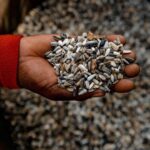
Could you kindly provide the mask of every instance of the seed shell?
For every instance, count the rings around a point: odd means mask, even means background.
[[[123,76],[122,68],[126,65],[134,62],[134,59],[127,57],[125,58],[121,55],[131,53],[131,50],[124,50],[119,38],[119,37],[113,42],[109,42],[105,37],[101,37],[90,32],[88,33],[84,33],[80,36],[72,37],[69,35],[64,33],[64,34],[55,37],[55,41],[51,43],[53,49],[45,53],[45,58],[53,65],[57,75],[58,75],[58,85],[73,93],[74,96],[84,94],[84,93],[93,91],[96,89],[100,89],[106,92],[110,92],[110,87],[124,77]]]

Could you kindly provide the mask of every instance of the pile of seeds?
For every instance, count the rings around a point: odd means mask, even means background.
[[[89,92],[91,92],[97,89],[100,89],[106,92],[110,92],[111,86],[116,83],[123,78],[123,73],[122,69],[125,65],[133,62],[132,58],[123,58],[123,54],[132,52],[128,50],[123,50],[123,46],[120,41],[119,37],[113,42],[109,42],[105,37],[101,37],[94,34],[90,32],[88,34],[84,33],[80,36],[72,37],[66,34],[63,34],[59,36],[55,36],[56,41],[50,43],[53,47],[53,49],[44,54],[48,60],[54,67],[58,76],[58,82],[59,86],[65,88],[76,96],[76,95],[80,95]]]
[[[80,0],[80,2],[77,0],[48,0],[37,8],[33,9],[18,28],[17,33],[26,35],[30,35],[44,33],[48,34],[57,33],[57,34],[64,33],[75,34],[80,35],[84,32],[92,31],[93,33],[100,34],[121,34],[125,36],[128,41],[125,46],[125,49],[132,49],[136,51],[137,57],[137,63],[141,66],[142,70],[141,72],[134,80],[136,87],[132,92],[125,94],[114,93],[112,94],[107,94],[103,97],[93,98],[86,101],[78,102],[73,101],[65,102],[51,101],[26,89],[16,90],[0,89],[0,107],[4,108],[5,112],[5,116],[11,124],[12,130],[12,136],[17,146],[16,150],[26,150],[30,149],[35,150],[114,150],[149,150],[150,144],[150,117],[149,113],[150,107],[150,38],[150,12],[150,4],[149,0],[124,1],[118,0]]]

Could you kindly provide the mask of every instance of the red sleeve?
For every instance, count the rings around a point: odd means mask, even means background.
[[[0,87],[15,88],[19,88],[19,86],[17,84],[17,75],[18,63],[19,51],[20,39],[23,37],[19,35],[0,35]]]

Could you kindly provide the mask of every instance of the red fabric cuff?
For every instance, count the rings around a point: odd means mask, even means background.
[[[18,84],[17,83],[17,79],[18,65],[19,53],[20,39],[23,37],[20,35],[0,35],[0,85],[1,87],[14,88],[19,88]]]

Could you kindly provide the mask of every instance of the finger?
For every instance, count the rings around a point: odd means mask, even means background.
[[[123,93],[128,92],[135,88],[135,87],[134,83],[130,80],[126,79],[123,79],[121,80],[112,87],[112,90],[116,92]]]
[[[129,52],[131,53],[123,54],[124,59],[125,58],[129,58],[133,59],[133,63],[136,59],[136,53],[133,51]]]
[[[83,101],[88,99],[92,97],[93,97],[94,93],[95,92],[87,92],[89,93],[84,93],[86,94],[76,96],[75,99],[79,101]]]
[[[37,45],[35,52],[36,55],[41,56],[43,57],[45,53],[46,52],[52,48],[51,44],[50,44],[53,40],[54,42],[54,36],[57,34],[46,34],[42,35],[36,35],[28,37],[29,43],[32,42],[32,45],[35,45],[33,46]],[[36,48],[31,48],[33,47],[29,48],[34,50]]]
[[[67,89],[62,88],[57,85],[55,85],[51,87],[47,87],[45,90],[41,91],[41,94],[46,97],[52,100],[81,100],[79,101],[87,99],[93,96],[93,93],[89,93],[78,96],[73,96],[73,93],[66,90]]]
[[[55,85],[51,87],[43,90],[42,92],[41,90],[41,95],[42,95],[52,100],[74,100],[83,101],[90,98],[94,96],[95,97],[99,96],[103,96],[105,95],[104,92],[99,90],[94,92],[89,92],[82,95],[77,96],[73,96],[72,92],[67,91],[67,90],[62,88],[57,85]]]
[[[140,67],[136,64],[132,64],[125,66],[124,70],[125,74],[129,77],[134,77],[138,75],[140,71]]]
[[[52,100],[73,100],[74,98],[72,93],[62,88],[57,85],[52,85],[54,86],[48,87],[44,90],[43,90],[42,94],[44,94],[42,95]]]
[[[96,90],[94,93],[93,97],[101,97],[105,95],[105,94],[106,93],[101,90]]]
[[[126,41],[124,37],[125,36],[119,35],[106,35],[107,40],[112,42],[118,38],[119,38],[121,43],[124,44],[126,43]]]

